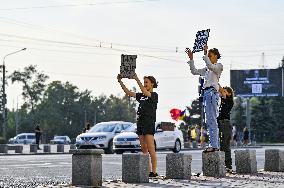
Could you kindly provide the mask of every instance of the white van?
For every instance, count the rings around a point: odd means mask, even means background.
[[[35,139],[35,133],[23,133],[19,134],[14,137],[9,139],[8,143],[11,144],[35,144],[36,140]]]

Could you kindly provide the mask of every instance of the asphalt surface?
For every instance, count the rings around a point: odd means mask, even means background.
[[[10,153],[9,155],[0,155],[0,187],[32,187],[54,185],[71,185],[71,171],[72,167],[71,156],[70,154],[44,155],[19,155]],[[122,159],[121,155],[113,154],[103,154],[103,181],[121,179],[121,163]],[[193,159],[192,162],[192,173],[195,174],[201,172],[202,160],[201,162],[202,150],[192,150],[188,151],[182,151],[182,152],[191,154]],[[280,149],[284,150],[283,146],[269,146],[261,148],[255,148],[256,152],[258,170],[264,169],[265,149]],[[158,151],[157,155],[158,157],[158,174],[162,175],[166,175],[166,154],[172,151]],[[232,149],[232,156],[234,162],[234,154]]]

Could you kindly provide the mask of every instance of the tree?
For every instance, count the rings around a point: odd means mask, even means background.
[[[251,126],[254,133],[255,133],[256,141],[265,142],[271,139],[271,137],[273,133],[271,128],[274,123],[271,114],[272,116],[271,106],[271,102],[269,98],[265,97],[260,97],[259,99],[258,97],[259,103],[256,105],[252,106],[251,115],[252,117],[251,122]]]
[[[84,118],[82,110],[79,104],[80,97],[80,93],[77,87],[73,85],[68,82],[64,83],[64,84],[59,81],[54,81],[49,84],[46,91],[45,91],[42,103],[38,107],[36,113],[37,118],[41,125],[45,135],[47,139],[51,138],[55,135],[68,135],[73,138],[80,133],[84,125],[82,119]]]
[[[198,100],[200,99],[194,99],[196,100],[192,101],[191,108],[188,108],[189,113],[190,115],[190,119],[189,119],[191,124],[196,125],[194,124],[201,125],[202,125],[202,114],[201,116],[202,110],[202,103]]]
[[[67,135],[74,139],[77,135],[81,133],[86,123],[94,124],[96,122],[118,120],[135,122],[135,102],[127,97],[125,96],[121,98],[113,95],[107,97],[104,95],[97,97],[92,97],[91,92],[87,90],[80,92],[77,86],[75,86],[68,82],[64,83],[57,81],[53,81],[48,86],[46,90],[42,101],[35,110],[35,117],[38,119],[43,130],[43,136],[46,141],[50,139],[55,135]]]
[[[284,111],[284,97],[273,97],[271,103],[271,108],[272,108],[271,112],[271,116],[273,120],[273,124],[271,126],[271,132],[273,136],[272,135],[271,141],[274,142],[284,142],[284,121],[283,117]]]
[[[31,65],[27,67],[25,67],[23,71],[15,71],[8,77],[12,79],[12,83],[16,82],[21,82],[23,85],[23,90],[22,94],[25,101],[25,106],[29,108],[31,108],[32,113],[34,112],[35,106],[41,100],[42,94],[44,91],[46,86],[45,82],[49,77],[43,73],[38,72],[35,65]]]
[[[245,126],[246,126],[245,109],[244,105],[244,100],[242,98],[238,97],[234,99],[234,105],[231,111],[231,123],[236,126],[238,132],[242,131]]]

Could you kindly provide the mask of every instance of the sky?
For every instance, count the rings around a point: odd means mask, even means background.
[[[122,97],[123,92],[115,78],[119,72],[121,54],[138,55],[136,72],[141,81],[144,75],[154,75],[160,84],[155,91],[159,94],[159,100],[157,112],[157,121],[172,121],[169,112],[172,108],[185,109],[192,101],[198,97],[198,77],[191,74],[187,62],[188,58],[184,52],[185,47],[192,48],[197,30],[210,29],[210,35],[208,43],[209,48],[218,48],[222,56],[219,62],[225,66],[220,79],[221,86],[230,86],[230,69],[277,68],[284,55],[284,0],[221,0],[215,1],[205,0],[201,1],[185,0],[31,0],[0,0],[0,59],[10,53],[26,47],[27,50],[8,56],[5,61],[8,74],[16,70],[20,70],[29,65],[37,65],[38,70],[42,71],[50,77],[48,83],[57,80],[64,82],[68,81],[77,86],[81,92],[87,89],[92,91],[93,96],[114,94]],[[23,104],[21,95],[22,85],[9,83],[7,87],[8,109],[16,108],[17,100],[19,105]],[[194,54],[196,67],[203,68],[205,64],[202,59],[202,52]],[[123,79],[129,88],[138,87],[134,80]]]

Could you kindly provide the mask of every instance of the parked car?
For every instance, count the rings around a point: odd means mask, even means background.
[[[11,144],[35,144],[36,140],[35,139],[35,133],[23,133],[19,134],[14,137],[9,139],[8,143]]]
[[[55,137],[51,140],[50,141],[51,144],[70,144],[71,143],[71,139],[67,136],[53,136]]]
[[[184,146],[184,142],[182,132],[175,127],[173,123],[167,122],[157,122],[155,126],[156,132],[155,131],[154,137],[155,149],[158,150],[165,149],[169,149],[176,153],[178,153]],[[125,151],[136,152],[141,150],[139,139],[137,134],[135,133],[137,128],[136,124],[133,124],[130,128],[114,137],[113,141],[114,147],[114,152],[118,154],[121,154],[125,152]]]
[[[97,148],[104,149],[105,153],[113,153],[113,140],[114,136],[120,133],[124,130],[134,124],[130,122],[116,121],[111,121],[109,122],[102,122],[95,125],[86,133],[83,133],[77,136],[75,146],[80,149]]]

